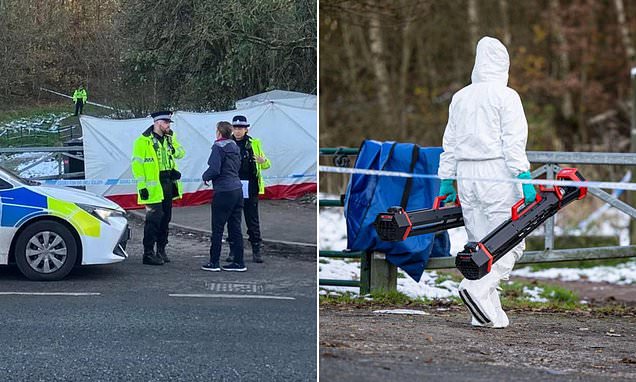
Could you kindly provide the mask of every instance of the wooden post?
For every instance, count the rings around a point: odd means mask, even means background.
[[[380,291],[393,291],[397,289],[397,267],[387,261],[384,253],[377,252],[373,252],[370,261],[371,266],[370,273],[371,278],[370,287],[371,292]]]

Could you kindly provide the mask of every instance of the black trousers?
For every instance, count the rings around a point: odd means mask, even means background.
[[[210,252],[210,261],[213,263],[218,263],[220,258],[224,228],[227,223],[229,236],[230,250],[230,254],[233,258],[234,262],[242,266],[244,265],[244,260],[243,243],[241,231],[241,211],[243,207],[242,189],[236,189],[238,190],[215,192],[212,203],[211,214],[211,224],[212,230]]]
[[[169,225],[172,215],[172,207],[173,185],[171,181],[166,182],[162,181],[161,183],[163,190],[164,199],[161,203],[146,204],[146,212],[144,228],[144,237],[143,239],[144,253],[152,252],[156,243],[158,249],[165,248],[168,242]]]
[[[75,114],[73,115],[77,116],[78,114],[82,114],[83,108],[84,103],[83,100],[77,100],[77,102],[75,104]]]
[[[260,245],[262,241],[260,229],[259,217],[258,208],[258,194],[254,195],[244,200],[244,216],[247,228],[248,239],[252,247]]]

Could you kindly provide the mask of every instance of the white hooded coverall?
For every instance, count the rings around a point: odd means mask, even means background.
[[[523,197],[520,184],[462,180],[462,176],[486,180],[496,178],[513,178],[530,169],[525,150],[527,139],[528,127],[521,101],[517,92],[507,86],[508,79],[509,57],[506,48],[499,40],[486,36],[477,43],[475,64],[472,73],[472,83],[460,90],[453,96],[449,110],[449,117],[443,138],[443,145],[438,174],[442,180],[458,176],[458,192],[469,241],[479,241],[503,222],[511,217],[511,206]],[[515,263],[522,255],[525,245],[523,241],[493,265],[489,274],[478,280],[464,279],[459,285],[460,296],[471,312],[473,326],[508,327],[509,319],[501,307],[498,290],[499,281],[507,279]]]

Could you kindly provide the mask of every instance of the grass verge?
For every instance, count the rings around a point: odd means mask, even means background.
[[[14,126],[5,131],[0,136],[0,146],[5,147],[62,146],[68,139],[80,137],[82,134],[78,116],[73,115],[74,109],[71,103],[65,104],[48,104],[32,106],[22,106],[0,111],[0,132],[9,122],[17,121],[21,127]],[[112,114],[110,110],[87,104],[84,109],[84,115],[95,116],[99,117]],[[64,115],[69,115],[60,120],[53,126],[55,120]],[[31,127],[35,127],[46,131],[32,130]]]
[[[48,114],[58,114],[66,112],[74,112],[72,103],[68,102],[70,104],[62,103],[22,106],[15,106],[9,109],[0,110],[0,125],[15,120],[25,118],[29,118],[47,115]]]
[[[581,303],[578,295],[573,291],[559,286],[533,281],[514,281],[500,284],[502,288],[501,295],[502,305],[505,310],[539,311],[562,312],[591,311],[601,314],[613,315],[634,314],[636,308],[623,305],[610,303],[596,306]],[[344,306],[362,308],[416,308],[427,309],[443,307],[462,307],[463,305],[458,296],[445,299],[412,298],[398,291],[388,291],[384,292],[376,292],[366,296],[360,296],[351,292],[331,292],[327,295],[320,295],[320,306]],[[526,290],[534,290],[537,296],[546,300],[544,301],[533,301]]]

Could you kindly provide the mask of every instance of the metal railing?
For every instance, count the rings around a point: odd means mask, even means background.
[[[388,264],[381,253],[334,251],[319,250],[319,257],[342,258],[355,258],[360,259],[361,267],[360,280],[347,280],[319,279],[319,285],[326,286],[347,286],[360,287],[360,294],[366,294],[373,290],[380,289],[396,289],[395,266]],[[554,230],[555,216],[551,216],[545,223],[544,251],[526,251],[517,264],[542,263],[581,260],[598,260],[602,259],[636,257],[636,245],[596,247],[567,249],[554,249]],[[561,168],[558,163],[593,165],[613,165],[636,166],[636,154],[632,153],[553,152],[528,151],[527,156],[530,163],[545,163],[531,173],[533,178],[545,175],[547,179],[553,179]],[[625,213],[633,219],[636,218],[636,209],[601,189],[588,188],[588,193]],[[340,167],[348,167],[353,162],[347,157],[359,154],[357,148],[320,148],[320,156],[334,156],[333,164]],[[427,265],[427,269],[446,269],[455,267],[455,257],[445,257],[443,258],[430,258]],[[318,207],[343,207],[343,201],[339,199],[321,199]],[[382,279],[385,275],[389,275],[390,280]]]
[[[47,153],[19,171],[24,172],[46,161],[53,159],[57,161],[57,165],[58,175],[46,175],[33,177],[32,179],[38,180],[53,179],[75,179],[84,177],[84,172],[64,172],[64,160],[71,160],[84,161],[84,157],[76,154],[79,153],[83,153],[83,146],[77,146],[55,147],[0,147],[0,154],[15,154],[35,152]]]
[[[25,145],[36,143],[37,144],[56,144],[71,139],[81,137],[82,133],[81,127],[77,125],[69,125],[67,126],[60,126],[52,130],[43,128],[25,127],[19,127],[0,131],[0,146],[10,146],[16,144],[21,147],[25,147]]]

